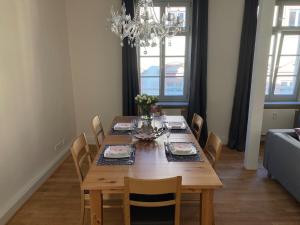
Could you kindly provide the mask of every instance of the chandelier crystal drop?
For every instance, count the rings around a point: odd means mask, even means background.
[[[112,7],[111,14],[111,19],[109,20],[111,23],[111,31],[117,35],[120,39],[120,43],[123,48],[124,44],[124,39],[127,38],[128,44],[132,47],[156,47],[160,41],[164,42],[164,38],[168,37],[172,37],[183,30],[183,21],[180,17],[179,13],[170,12],[170,7],[166,7],[166,13],[163,13],[162,17],[160,18],[157,17],[153,3],[153,0],[139,0],[136,6],[134,18],[132,19],[130,15],[126,15],[126,8],[124,2],[120,11],[115,11]]]

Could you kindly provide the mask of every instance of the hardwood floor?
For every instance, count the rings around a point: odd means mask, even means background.
[[[243,169],[243,153],[236,152],[225,148],[222,153],[221,159],[217,167],[217,171],[224,185],[223,189],[217,191],[215,195],[215,219],[216,225],[300,225],[300,204],[295,201],[276,181],[267,178],[267,172],[263,168],[260,162],[260,169],[256,171],[247,171]],[[80,201],[79,186],[74,164],[70,156],[47,181],[30,199],[17,213],[7,225],[75,225],[79,224]],[[199,218],[198,214],[199,208],[196,204],[196,206],[184,206],[182,210],[182,225],[198,225]],[[104,209],[104,224],[109,225],[119,225],[123,224],[121,209]]]

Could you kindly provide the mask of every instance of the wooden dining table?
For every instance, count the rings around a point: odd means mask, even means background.
[[[166,157],[165,148],[164,144],[166,140],[166,136],[164,135],[151,142],[136,141],[131,135],[117,135],[109,132],[104,141],[104,144],[92,164],[81,186],[81,190],[89,190],[91,206],[91,225],[103,225],[103,200],[102,198],[103,194],[122,194],[124,190],[124,176],[142,179],[163,179],[178,176],[182,176],[182,193],[197,193],[201,194],[200,225],[214,225],[213,200],[215,190],[222,187],[222,183],[215,171],[212,167],[191,131],[188,127],[189,132],[184,133],[171,133],[169,140],[172,142],[192,142],[199,150],[201,161],[193,162],[169,162]],[[103,146],[113,144],[134,144],[136,149],[134,165],[97,165],[97,160],[103,150]],[[119,116],[114,119],[112,125],[118,122],[129,122],[136,118]],[[182,116],[167,116],[167,121],[186,121]]]

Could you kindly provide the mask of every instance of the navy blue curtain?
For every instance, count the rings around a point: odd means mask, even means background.
[[[233,107],[229,134],[229,138],[228,146],[233,149],[240,151],[244,151],[245,147],[247,130],[248,116],[250,97],[251,84],[252,76],[252,71],[254,54],[256,33],[257,22],[257,18],[258,0],[245,0],[244,14],[242,31],[240,45],[239,61],[237,73],[237,78],[235,90],[234,102]]]
[[[132,48],[131,46],[127,44],[127,38],[124,41],[124,46],[122,49],[122,83],[123,105],[123,115],[128,116],[132,116],[137,115],[137,109],[134,98],[139,92],[138,73],[137,60],[137,56],[136,47]],[[133,19],[134,15],[134,0],[123,0],[122,3],[125,3],[126,9],[126,14],[130,14]]]
[[[193,0],[193,9],[192,32],[192,39],[191,62],[191,71],[190,90],[189,99],[188,114],[187,119],[190,124],[194,113],[199,114],[204,120],[203,126],[200,139],[200,145],[203,146],[205,145],[207,138],[207,124],[206,120],[207,102],[207,55],[208,33],[208,0]]]

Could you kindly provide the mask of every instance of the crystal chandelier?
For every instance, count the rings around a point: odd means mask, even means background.
[[[153,0],[139,0],[136,6],[134,18],[132,19],[130,15],[126,15],[126,8],[124,2],[120,11],[115,11],[112,7],[111,14],[111,31],[120,37],[121,45],[123,47],[123,42],[126,37],[128,41],[128,44],[132,47],[156,47],[158,41],[162,41],[164,44],[164,38],[174,36],[182,30],[183,21],[180,17],[179,13],[170,12],[170,7],[166,7],[166,13],[163,14],[160,20],[155,13],[153,4]]]

